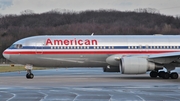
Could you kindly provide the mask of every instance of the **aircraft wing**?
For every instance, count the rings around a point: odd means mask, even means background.
[[[160,64],[168,64],[173,62],[178,63],[180,63],[180,52],[173,52],[169,53],[165,53],[153,55],[149,55],[147,59],[148,61]]]
[[[119,62],[121,58],[130,57],[142,58],[146,58],[147,60],[147,61],[162,65],[164,65],[172,63],[180,64],[180,52],[172,52],[168,53],[157,54],[149,55],[124,55],[118,54],[109,56],[106,60],[107,63],[111,65],[117,65],[118,67],[119,63]]]

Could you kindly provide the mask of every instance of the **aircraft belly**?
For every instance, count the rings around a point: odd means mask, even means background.
[[[17,62],[25,65],[26,64],[31,64],[35,66],[52,67],[103,67],[107,65],[106,61],[106,57],[107,59],[108,55],[86,55],[88,54],[82,55],[84,54],[78,55],[73,54],[59,55],[58,54],[52,55],[46,55],[38,54],[34,55],[15,55],[10,58],[15,58],[13,59],[15,63]],[[16,59],[18,56],[18,60]]]

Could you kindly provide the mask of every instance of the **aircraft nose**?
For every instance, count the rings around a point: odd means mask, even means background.
[[[7,59],[11,58],[10,57],[10,55],[6,53],[6,49],[3,53],[3,56]]]

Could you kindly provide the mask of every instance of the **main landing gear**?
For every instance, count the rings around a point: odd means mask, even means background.
[[[178,79],[179,76],[177,72],[171,72],[173,73],[161,71],[157,72],[159,71],[151,71],[150,73],[150,77],[155,78],[159,76],[160,78],[167,79],[171,78],[172,79]]]
[[[33,68],[33,66],[31,65],[26,65],[25,68],[27,71],[26,78],[29,79],[33,79],[34,78],[34,74],[31,72]]]

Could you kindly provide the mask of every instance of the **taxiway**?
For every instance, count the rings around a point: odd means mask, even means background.
[[[26,76],[26,71],[16,72],[0,73],[0,101],[120,101],[131,100],[144,101],[155,100],[155,101],[159,100],[176,101],[180,99],[180,78],[175,80],[170,79],[168,80],[157,78],[153,79],[149,77],[149,74],[137,75],[123,75],[119,73],[104,73],[101,68],[60,68],[62,69],[39,70],[34,70],[33,72],[35,76],[34,79],[26,79],[25,74]],[[177,69],[176,72],[180,73],[180,69]]]

